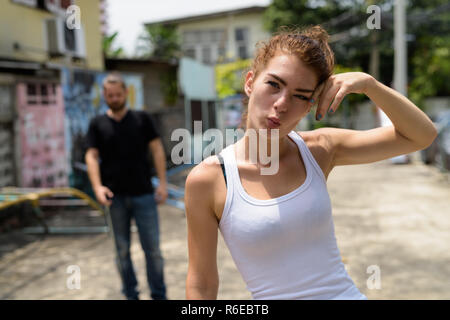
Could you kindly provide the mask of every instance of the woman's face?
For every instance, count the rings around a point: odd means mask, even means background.
[[[265,69],[254,80],[254,75],[252,71],[248,72],[245,83],[245,92],[249,98],[247,122],[247,128],[260,129],[279,129],[279,136],[282,137],[288,134],[297,124],[310,110],[313,104],[309,101],[311,99],[318,80],[314,71],[303,63],[301,60],[293,55],[285,54],[278,54],[271,59]]]

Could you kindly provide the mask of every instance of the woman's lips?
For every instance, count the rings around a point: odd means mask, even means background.
[[[268,118],[267,119],[267,124],[269,128],[278,128],[280,125],[280,123],[278,119],[276,118],[270,117]]]

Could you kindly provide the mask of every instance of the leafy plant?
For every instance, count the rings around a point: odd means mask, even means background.
[[[223,98],[242,92],[243,90],[244,71],[250,67],[251,62],[250,58],[245,60],[238,60],[234,62],[216,65],[215,70],[216,86],[216,90],[219,98]]]
[[[179,40],[175,25],[153,24],[155,25],[146,25],[144,34],[139,37],[141,44],[139,48],[143,53],[142,55],[144,56],[163,59],[169,60],[180,56],[180,49]]]
[[[105,56],[106,57],[113,58],[117,58],[123,56],[123,49],[122,47],[114,48],[114,43],[116,40],[118,35],[118,31],[117,31],[112,34],[103,38],[102,45],[102,49]]]

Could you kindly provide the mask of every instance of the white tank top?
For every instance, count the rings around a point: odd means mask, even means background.
[[[347,273],[341,258],[335,237],[331,205],[324,174],[303,140],[295,131],[291,131],[288,136],[298,145],[306,170],[306,180],[302,185],[285,195],[267,200],[256,199],[245,191],[240,181],[233,144],[222,150],[221,154],[224,160],[227,183],[227,191],[226,200],[219,228],[234,261],[254,299],[290,300],[295,299],[367,299],[357,288]]]

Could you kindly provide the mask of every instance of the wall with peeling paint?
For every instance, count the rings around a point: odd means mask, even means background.
[[[59,84],[53,83],[26,81],[28,82],[19,82],[16,87],[16,101],[19,150],[19,185],[22,187],[63,187],[68,185],[67,172],[67,167],[64,132],[64,107],[61,87]]]

